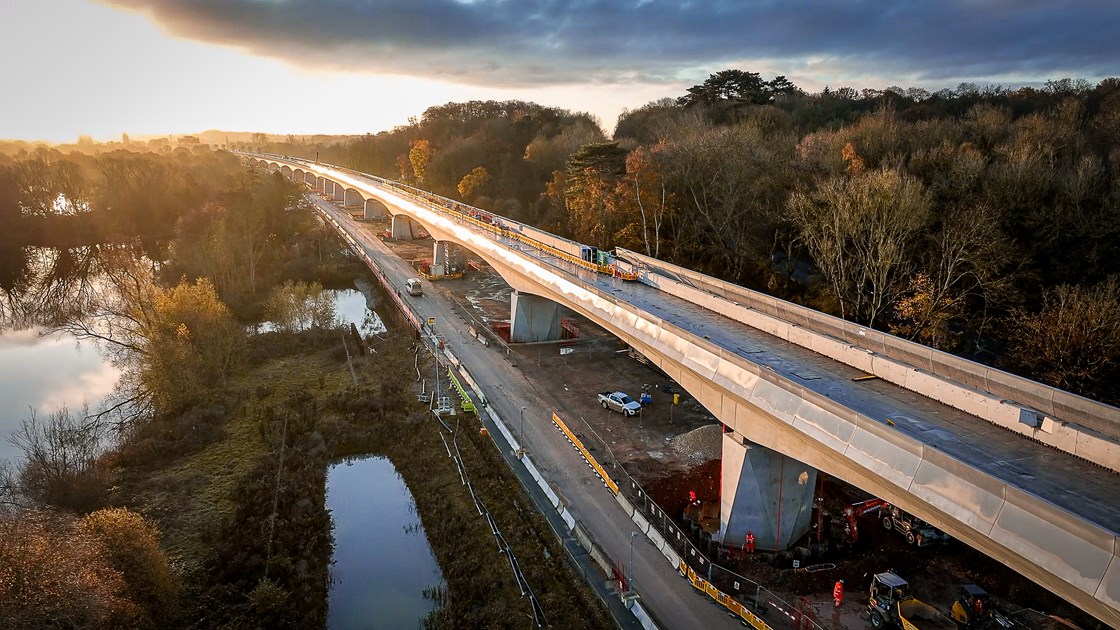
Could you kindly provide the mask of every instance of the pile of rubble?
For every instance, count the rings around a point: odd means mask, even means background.
[[[712,424],[700,427],[687,433],[676,436],[669,442],[669,448],[679,454],[691,464],[701,464],[716,459],[720,459],[722,454],[722,430],[719,424]]]

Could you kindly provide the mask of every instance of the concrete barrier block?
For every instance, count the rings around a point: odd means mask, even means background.
[[[639,602],[635,601],[631,605],[630,609],[641,625],[644,630],[659,630],[659,628],[652,619]]]
[[[1080,431],[1077,436],[1076,449],[1075,454],[1079,456],[1099,464],[1114,471],[1120,472],[1120,444],[1103,436],[1097,435],[1084,431]]]
[[[632,515],[632,519],[640,532],[647,535],[650,529],[650,525],[647,519],[641,514],[635,511]]]
[[[560,516],[567,526],[569,531],[571,531],[576,527],[576,522],[574,518],[567,508],[560,511]]]
[[[628,516],[633,517],[635,511],[634,507],[627,498],[620,493],[615,495],[617,501],[622,507],[626,512]]]

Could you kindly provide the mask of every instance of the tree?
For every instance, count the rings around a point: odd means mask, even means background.
[[[168,290],[156,289],[151,319],[143,324],[141,331],[144,341],[144,358],[140,368],[140,379],[164,409],[175,410],[202,396],[210,387],[223,384],[234,364],[244,342],[245,332],[218,297],[213,285],[208,279],[202,278],[192,283],[185,280]]]
[[[111,567],[120,573],[125,583],[124,595],[139,608],[146,626],[155,628],[164,627],[174,613],[179,591],[178,581],[165,554],[159,546],[159,530],[139,515],[125,508],[111,508],[99,510],[88,515],[82,520],[82,529],[98,541],[106,551],[107,559]]]
[[[279,330],[287,332],[296,332],[310,328],[327,328],[335,325],[335,298],[331,293],[324,291],[322,285],[317,282],[306,283],[289,281],[274,289],[265,304],[265,315]]]
[[[1045,292],[1042,307],[1037,313],[1020,309],[1014,312],[1008,327],[1008,364],[1045,383],[1083,395],[1107,400],[1117,395],[1120,367],[1120,278],[1115,276],[1090,287],[1062,285]]]
[[[19,494],[36,504],[78,510],[88,509],[100,503],[103,484],[102,471],[98,461],[108,445],[105,428],[95,421],[87,421],[88,414],[84,413],[79,417],[72,414],[65,406],[47,415],[46,421],[41,421],[34,409],[10,438],[11,443],[23,452],[24,458],[19,466],[18,479]]]
[[[121,574],[109,564],[104,546],[74,518],[63,513],[40,511],[28,511],[13,517],[0,517],[0,628],[42,628],[65,627],[74,628],[135,627],[137,608],[124,596],[125,584]]]
[[[640,147],[629,154],[626,160],[627,175],[620,183],[619,197],[621,203],[634,206],[640,219],[640,230],[641,244],[647,256],[659,257],[663,227],[670,218],[675,200],[675,196],[669,189],[664,162],[667,149],[665,143],[660,143],[649,149]]]
[[[791,197],[788,204],[790,216],[798,231],[799,242],[805,246],[839,302],[842,317],[875,326],[905,291],[916,263],[914,244],[926,223],[931,205],[920,182],[891,169],[882,169],[852,176],[834,175],[822,181],[814,188],[800,188]]]
[[[697,268],[734,282],[743,282],[749,273],[758,272],[766,262],[774,241],[774,228],[794,177],[792,169],[794,144],[793,137],[785,133],[768,132],[751,123],[723,126],[710,125],[696,112],[688,118],[682,119],[674,134],[666,138],[665,159],[666,173],[679,201],[674,219],[675,233],[671,255],[679,260],[691,259]]]
[[[424,184],[427,167],[432,158],[434,152],[430,142],[426,139],[420,139],[411,143],[408,158],[412,170],[412,174],[416,182]]]
[[[569,158],[565,170],[565,204],[569,214],[568,219],[570,234],[577,240],[608,250],[612,244],[617,227],[610,209],[617,207],[612,196],[620,179],[625,173],[625,162],[627,151],[616,143],[592,143],[583,147]]]
[[[482,194],[492,179],[485,167],[480,166],[475,168],[462,178],[457,186],[458,191],[462,198],[469,203],[478,196]]]
[[[151,269],[141,261],[122,256],[117,263],[107,268],[104,277],[106,288],[81,317],[60,327],[82,340],[100,340],[115,363],[124,370],[120,386],[123,400],[117,407],[132,406],[138,415],[154,410],[175,412],[204,396],[209,388],[221,385],[235,366],[245,339],[245,332],[218,297],[213,284],[205,277],[192,283],[184,279],[169,289],[163,289],[155,283]]]

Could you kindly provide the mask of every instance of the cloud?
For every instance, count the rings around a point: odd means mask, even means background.
[[[926,0],[894,1],[775,0],[752,2],[735,0],[145,0],[101,0],[109,4],[144,12],[174,35],[232,46],[309,68],[420,76],[476,85],[516,87],[579,83],[675,83],[695,81],[718,69],[765,59],[767,67],[806,67],[810,58],[829,58],[855,76],[896,76],[930,84],[951,79],[1032,80],[1070,76],[1100,78],[1113,74],[1120,51],[1120,2],[1070,0]]]

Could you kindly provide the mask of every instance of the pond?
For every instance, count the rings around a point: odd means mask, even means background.
[[[442,576],[425,535],[410,492],[388,458],[371,457],[333,465],[327,473],[327,506],[333,516],[335,541],[332,585],[329,596],[328,627],[332,630],[346,630],[352,628],[389,629],[420,627],[422,619],[435,607],[434,601],[425,597],[425,590],[442,585]]]
[[[387,328],[377,313],[370,308],[371,301],[365,294],[373,290],[371,286],[359,283],[365,292],[357,290],[347,290],[329,291],[336,297],[336,315],[340,321],[346,324],[353,323],[358,327],[360,333],[365,337],[372,335],[379,335],[387,332]]]

